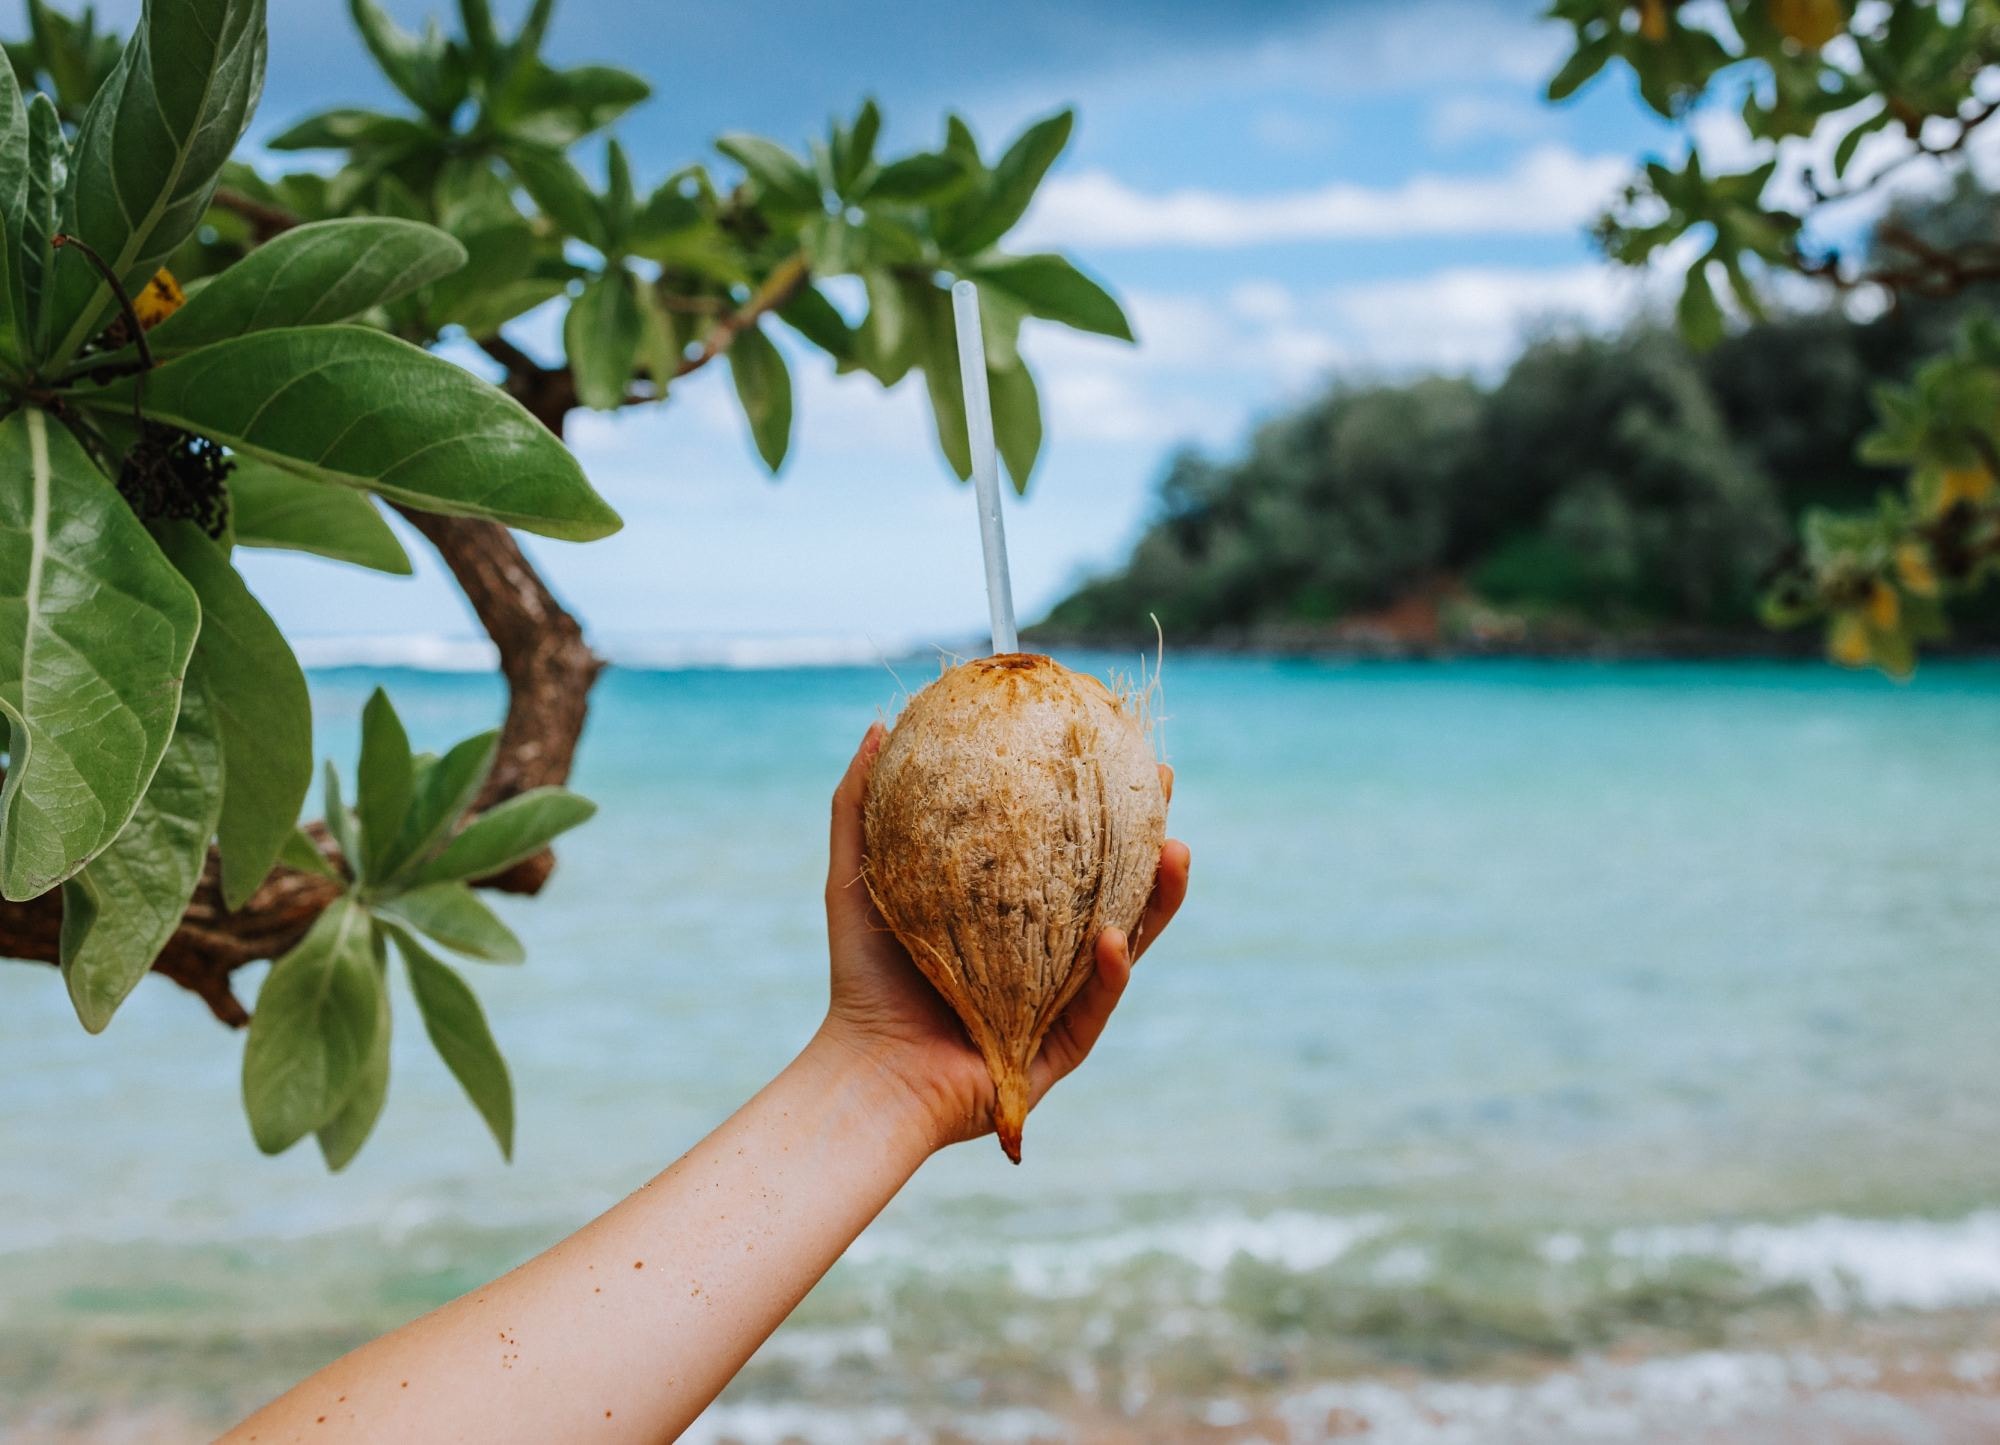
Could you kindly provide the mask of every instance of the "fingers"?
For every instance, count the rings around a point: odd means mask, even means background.
[[[1101,931],[1095,945],[1096,970],[1046,1037],[1041,1055],[1037,1058],[1033,1082],[1036,1096],[1077,1067],[1095,1045],[1131,978],[1132,955],[1124,932],[1114,928]]]
[[[1185,843],[1171,839],[1163,846],[1154,888],[1135,933],[1134,959],[1141,956],[1176,914],[1186,896],[1191,865],[1191,853]]]
[[[1165,800],[1170,806],[1172,799],[1174,787],[1175,773],[1171,765],[1163,763],[1157,765],[1160,782]]]
[[[870,726],[833,795],[829,850],[828,895],[830,904],[836,896],[848,893],[861,871],[863,843],[862,813],[868,776],[886,733],[882,723],[876,722]]]

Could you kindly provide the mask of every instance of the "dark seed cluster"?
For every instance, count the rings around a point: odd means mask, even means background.
[[[228,520],[227,476],[235,464],[214,441],[170,426],[148,422],[140,440],[126,456],[116,485],[137,514],[146,520],[186,520],[197,524],[212,538],[221,537]]]

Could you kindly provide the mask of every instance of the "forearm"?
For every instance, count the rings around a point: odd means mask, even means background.
[[[344,1357],[260,1411],[227,1438],[232,1441],[403,1439],[541,1442],[552,1439],[657,1440],[672,1437],[699,1413],[918,1167],[932,1143],[908,1090],[838,1042],[822,1034],[767,1087],[686,1156],[607,1214],[506,1276]]]

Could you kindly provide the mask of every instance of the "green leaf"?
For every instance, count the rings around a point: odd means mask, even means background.
[[[355,108],[336,108],[310,116],[279,133],[265,144],[274,151],[293,151],[319,149],[402,150],[429,145],[437,138],[434,130],[410,118]]]
[[[651,95],[651,88],[640,76],[612,67],[589,65],[557,69],[536,62],[523,72],[523,78],[509,87],[501,125],[509,137],[553,148],[562,148],[607,125]]]
[[[473,204],[450,217],[449,230],[468,252],[464,267],[437,279],[417,295],[431,325],[459,324],[478,334],[561,292],[568,278],[559,263],[537,270],[537,242],[532,228],[508,198],[501,205]],[[533,296],[525,295],[521,288],[531,288]]]
[[[928,282],[913,282],[908,285],[907,304],[919,334],[920,358],[940,446],[949,465],[961,480],[971,477],[970,447],[952,306],[948,292]]]
[[[220,744],[211,715],[198,687],[184,687],[177,728],[137,812],[108,848],[63,885],[60,964],[77,1016],[87,1030],[100,1033],[176,930],[200,876],[221,809],[223,778]]]
[[[469,49],[475,61],[482,65],[490,63],[500,47],[489,0],[459,0],[459,10]]]
[[[1612,34],[1584,43],[1568,58],[1548,84],[1546,94],[1548,101],[1561,101],[1572,95],[1599,72],[1615,53],[1616,39]]]
[[[419,770],[415,792],[403,826],[390,850],[381,856],[375,875],[383,880],[393,877],[412,862],[423,863],[446,837],[477,796],[489,773],[499,740],[499,731],[492,730],[461,741],[427,768]]]
[[[303,828],[295,828],[279,851],[279,863],[294,869],[332,879],[343,877],[316,845]]]
[[[677,374],[682,356],[680,333],[674,316],[668,311],[654,287],[640,282],[634,289],[641,315],[641,327],[637,364],[645,370],[653,384],[655,399],[664,401]]]
[[[604,216],[608,243],[616,250],[632,227],[635,217],[635,194],[629,161],[622,145],[614,138],[607,143],[606,175],[607,183],[601,207]]]
[[[966,174],[956,159],[940,153],[915,153],[884,166],[859,190],[862,201],[918,202],[930,200],[951,189],[964,180]]]
[[[506,323],[563,294],[567,286],[563,279],[554,277],[532,277],[494,286],[476,294],[469,294],[446,307],[441,305],[432,313],[436,325],[459,325],[475,341],[496,335]]]
[[[647,199],[633,220],[628,246],[635,254],[648,254],[700,224],[702,217],[694,202],[680,193],[675,183],[669,181],[657,188]]]
[[[62,188],[68,162],[68,145],[57,108],[47,95],[38,93],[28,102],[29,144],[27,188],[19,233],[20,264],[25,300],[23,346],[32,355],[42,354],[47,335],[46,310],[40,303],[53,262],[52,238],[58,231]]]
[[[953,222],[940,243],[955,254],[974,255],[995,244],[1022,219],[1044,177],[1067,143],[1074,124],[1074,112],[1067,109],[1027,127],[997,162],[977,202],[964,202],[965,216],[960,221],[954,206]]]
[[[1033,377],[1024,365],[1000,371],[989,366],[989,384],[997,445],[1018,494],[1025,494],[1041,445],[1043,428],[1038,395]]]
[[[637,279],[621,265],[615,264],[589,281],[568,310],[563,331],[565,351],[574,373],[578,402],[595,410],[614,410],[621,406],[630,386],[641,340],[644,321],[636,291]]]
[[[833,152],[835,189],[844,196],[871,164],[881,124],[881,112],[873,98],[864,101],[850,130],[836,132]]]
[[[176,523],[158,530],[161,546],[201,599],[202,624],[187,675],[205,689],[222,742],[225,782],[219,837],[222,893],[227,907],[238,908],[263,881],[298,818],[312,773],[311,708],[304,675],[276,624],[248,590],[222,550],[190,523]]]
[[[819,209],[820,190],[817,182],[804,164],[790,152],[768,139],[739,132],[730,132],[717,139],[714,147],[722,154],[737,162],[763,191],[768,201],[801,209]]]
[[[375,960],[368,916],[350,896],[340,896],[324,911],[303,940],[274,964],[258,995],[244,1054],[242,1088],[254,1140],[261,1151],[274,1155],[333,1120],[361,1084],[379,1025],[383,981]]]
[[[241,137],[262,87],[265,53],[264,0],[150,0],[117,68],[99,90],[77,132],[66,186],[62,229],[90,243],[130,293],[137,293],[202,220],[218,172]],[[115,303],[111,290],[80,254],[59,251],[48,293],[50,360],[61,365],[104,326]]]
[[[353,1159],[375,1126],[385,1102],[389,1078],[392,1023],[389,995],[383,975],[387,951],[380,932],[371,928],[370,953],[380,984],[376,991],[376,1025],[351,1092],[334,1116],[316,1131],[316,1139],[329,1171],[338,1172]]]
[[[855,334],[838,311],[816,286],[807,285],[776,311],[779,317],[809,341],[839,361],[851,360],[855,349]]]
[[[363,709],[361,750],[357,774],[357,810],[363,854],[362,875],[372,881],[380,876],[376,855],[397,838],[408,815],[415,788],[413,758],[407,734],[384,689],[376,687]]]
[[[781,354],[759,326],[754,325],[737,334],[726,354],[737,396],[748,421],[755,447],[768,468],[775,472],[783,461],[788,449],[792,422],[793,404],[790,374]]]
[[[349,0],[350,13],[356,28],[374,59],[395,88],[426,113],[449,112],[450,88],[441,84],[440,45],[428,47],[424,41],[400,28],[373,0]]]
[[[274,328],[341,322],[460,268],[466,261],[466,250],[457,240],[435,227],[410,221],[371,217],[314,222],[285,231],[209,281],[178,310],[147,334],[151,352],[160,360],[242,334]]]
[[[396,937],[425,1028],[436,1049],[494,1135],[504,1158],[511,1160],[514,1125],[513,1093],[509,1073],[475,994],[455,970],[431,954],[406,931],[396,930]]]
[[[520,941],[471,889],[463,882],[440,882],[418,886],[378,903],[379,913],[420,932],[454,952],[497,963],[519,963],[526,957]]]
[[[900,283],[886,271],[870,267],[862,273],[869,308],[857,332],[856,361],[883,386],[894,386],[916,361],[918,331]]]
[[[1724,331],[1724,318],[1707,273],[1708,263],[1704,257],[1689,268],[1677,307],[1677,319],[1683,335],[1689,344],[1698,349],[1705,349],[1721,341]]]
[[[1032,315],[1064,324],[1076,329],[1106,335],[1130,342],[1134,339],[1130,326],[1116,300],[1095,281],[1086,276],[1061,255],[1037,254],[1024,256],[996,258],[969,269],[967,274],[984,286],[991,286],[1023,304]]]
[[[594,802],[559,787],[541,787],[511,797],[471,820],[436,856],[413,872],[413,880],[422,883],[444,880],[470,880],[490,876],[539,852],[558,835],[589,820],[597,810]]]
[[[329,758],[323,766],[322,803],[325,824],[330,835],[346,861],[349,869],[358,877],[362,877],[362,850],[357,820],[344,800],[338,769]]]
[[[199,603],[127,505],[69,432],[35,408],[24,408],[0,422],[0,568],[0,718],[10,727],[9,764],[0,795],[0,896],[17,901],[38,896],[74,874],[113,841],[139,805],[173,733],[184,675],[200,621]]]
[[[0,357],[19,363],[31,356],[31,341],[22,253],[24,224],[28,205],[30,165],[30,120],[11,66],[0,66]]]
[[[372,499],[364,493],[295,476],[266,463],[239,457],[228,478],[230,524],[234,540],[240,546],[302,551],[396,575],[411,575],[413,568],[407,553]]]
[[[506,161],[539,209],[568,234],[601,251],[608,245],[603,215],[597,199],[585,179],[560,152],[530,145],[516,145],[505,150]]]
[[[296,473],[370,491],[429,511],[483,517],[566,540],[589,540],[618,530],[619,518],[592,490],[571,452],[514,399],[451,363],[377,331],[346,325],[259,332],[225,341],[162,364],[144,376],[143,412]],[[79,399],[96,409],[129,412],[135,381],[127,377]]]

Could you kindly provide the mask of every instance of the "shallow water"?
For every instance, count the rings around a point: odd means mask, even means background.
[[[1279,1407],[1379,1377],[1405,1401],[1442,1384],[1595,1369],[1594,1360],[1697,1360],[1718,1349],[1837,1351],[1889,1337],[1979,1390],[2000,1315],[2000,825],[2000,667],[1938,664],[1906,687],[1811,667],[1484,664],[1409,666],[1170,659],[1163,742],[1180,775],[1172,828],[1196,850],[1194,894],[1087,1069],[1032,1119],[1018,1172],[986,1141],[935,1160],[740,1381],[705,1436],[871,1438],[917,1428],[1023,1439],[1146,1420],[1304,1440]],[[602,683],[577,785],[603,803],[541,901],[503,905],[530,945],[525,969],[471,967],[518,1082],[517,1163],[505,1167],[416,1028],[399,1030],[388,1113],[355,1166],[330,1180],[307,1149],[270,1162],[252,1148],[235,1093],[241,1045],[164,980],[147,981],[104,1037],[83,1035],[49,969],[0,967],[0,1427],[165,1438],[224,1418],[341,1348],[505,1267],[642,1182],[750,1093],[809,1033],[822,1003],[824,798],[867,722],[896,702],[888,672],[869,670],[611,672]],[[480,677],[339,669],[315,677],[321,749],[349,764],[360,701],[386,681],[420,744],[442,744],[491,720],[499,694]]]

